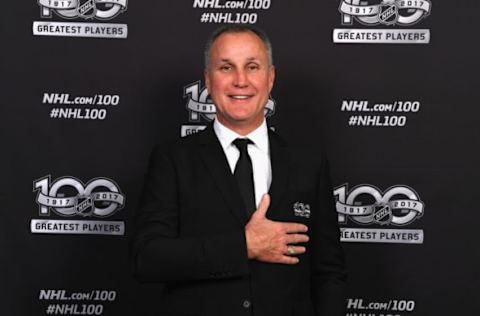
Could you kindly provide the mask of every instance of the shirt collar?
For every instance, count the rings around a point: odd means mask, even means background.
[[[251,140],[258,148],[267,154],[269,153],[268,130],[265,118],[261,125],[256,129],[250,133],[244,136],[240,135],[237,133],[226,127],[222,124],[216,119],[214,120],[213,127],[215,132],[220,142],[223,149],[227,150],[229,146],[233,146],[232,143],[236,138],[247,138]]]

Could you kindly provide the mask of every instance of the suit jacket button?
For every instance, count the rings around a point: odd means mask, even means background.
[[[244,300],[242,305],[243,305],[244,308],[249,308],[251,306],[251,302],[248,300]]]

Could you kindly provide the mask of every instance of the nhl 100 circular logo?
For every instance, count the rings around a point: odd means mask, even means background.
[[[423,215],[425,205],[420,199],[418,193],[410,187],[402,185],[393,186],[382,192],[374,186],[365,184],[357,186],[347,192],[348,185],[346,184],[335,188],[334,194],[337,198],[336,208],[339,222],[344,225],[349,217],[354,223],[365,225],[373,224],[403,226],[411,223]]]
[[[342,14],[342,25],[351,25],[354,19],[360,23],[366,25],[376,25],[380,24],[387,25],[412,25],[417,23],[422,19],[428,16],[431,10],[431,2],[428,0],[386,0],[378,1],[342,0],[339,10]]]
[[[63,216],[100,217],[108,217],[123,207],[125,202],[125,197],[121,192],[117,184],[112,180],[105,178],[96,178],[91,180],[85,185],[79,180],[73,177],[65,177],[59,178],[51,182],[50,176],[45,177],[37,180],[33,183],[34,192],[38,191],[36,201],[39,206],[39,213],[44,216],[48,216],[52,210],[59,215]]]
[[[79,18],[88,19],[109,20],[115,17],[126,10],[127,6],[127,0],[37,0],[42,10],[42,17],[51,17],[51,12],[53,11],[59,16],[65,19],[70,19]]]

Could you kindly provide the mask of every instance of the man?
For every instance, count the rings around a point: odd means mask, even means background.
[[[327,163],[323,156],[310,149],[290,147],[266,126],[264,111],[275,77],[270,43],[263,33],[248,26],[231,26],[218,29],[207,44],[205,82],[216,109],[216,120],[206,130],[175,143],[158,147],[153,151],[143,198],[134,249],[134,268],[138,279],[146,281],[157,281],[165,284],[162,309],[166,315],[186,315],[225,316],[245,315],[264,316],[332,316],[344,314],[343,288],[345,281],[345,271]]]

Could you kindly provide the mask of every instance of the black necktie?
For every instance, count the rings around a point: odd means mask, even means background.
[[[234,174],[240,189],[241,194],[245,203],[246,209],[247,218],[249,218],[256,209],[253,175],[252,163],[250,157],[248,153],[247,148],[249,144],[253,144],[253,142],[248,139],[237,138],[232,143],[240,150],[240,155],[235,167]]]

